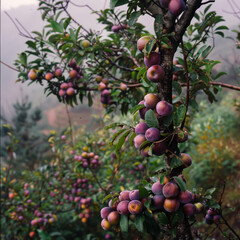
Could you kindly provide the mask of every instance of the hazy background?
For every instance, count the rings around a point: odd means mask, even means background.
[[[9,65],[14,67],[13,63],[19,53],[20,53],[27,49],[24,43],[28,40],[19,35],[18,31],[14,25],[5,13],[4,10],[14,19],[18,19],[25,28],[30,32],[35,30],[40,32],[45,23],[41,19],[41,13],[37,10],[38,4],[38,0],[1,0],[1,61]],[[39,106],[44,111],[57,106],[57,102],[56,97],[50,97],[46,98],[43,93],[43,89],[41,86],[32,84],[29,88],[26,83],[24,84],[19,83],[15,84],[15,80],[17,79],[17,72],[1,64],[1,109],[5,114],[9,116],[13,114],[12,104],[21,96],[28,95],[34,106]],[[96,24],[95,17],[88,8],[78,8],[71,5],[71,10],[72,16],[87,28],[91,28],[97,30],[101,30],[103,26]],[[216,38],[216,47],[212,53],[212,57],[222,60],[224,59],[232,59],[234,62],[234,42],[229,39],[222,39]],[[239,23],[238,19],[225,11],[232,12],[227,0],[216,0],[214,7],[218,14],[222,15],[226,20],[226,24],[230,29],[234,29]],[[74,3],[81,4],[89,4],[93,9],[98,10],[109,6],[109,0],[75,0]],[[140,21],[147,26],[148,30],[152,32],[152,19],[143,16]],[[233,35],[230,30],[226,35]],[[225,70],[223,65],[221,70]]]

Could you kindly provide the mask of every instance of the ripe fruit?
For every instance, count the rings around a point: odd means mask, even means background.
[[[148,141],[153,142],[160,140],[160,136],[161,137],[159,129],[155,128],[151,127],[153,128],[149,128],[145,133],[145,137]]]
[[[170,115],[173,111],[173,106],[166,101],[161,101],[157,103],[156,108],[157,113],[161,116],[166,116]]]
[[[141,119],[145,119],[145,116],[146,112],[150,109],[146,108],[143,108],[139,110],[139,114]],[[143,100],[139,102],[138,105],[144,104],[144,100]]]
[[[181,153],[181,160],[183,163],[185,167],[189,167],[192,163],[192,159],[191,158],[188,154],[184,153]]]
[[[144,100],[144,104],[146,108],[153,109],[155,108],[158,102],[158,98],[156,94],[150,93],[146,95],[145,94]]]
[[[59,67],[58,69],[56,69],[54,74],[55,74],[56,77],[61,77],[62,75],[62,71]]]
[[[121,201],[126,200],[130,200],[129,195],[130,191],[126,190],[124,191],[122,191],[119,196],[119,200]]]
[[[49,81],[50,80],[53,78],[53,74],[51,73],[46,73],[45,75],[45,79]]]
[[[87,40],[83,40],[81,43],[83,47],[84,48],[88,48],[90,46],[90,42]]]
[[[128,205],[128,209],[130,213],[136,215],[136,214],[140,214],[142,211],[143,207],[142,203],[138,200],[134,200],[130,201]]]
[[[163,142],[157,142],[159,143],[154,143],[154,145],[152,149],[152,153],[155,155],[160,156],[165,153],[165,152],[167,148],[166,144]]]
[[[165,198],[163,195],[155,195],[152,200],[153,202],[153,206],[158,209],[163,208],[164,204]]]
[[[122,91],[126,91],[127,89],[127,85],[123,83],[120,84],[120,88]]]
[[[69,64],[68,66],[73,68],[76,67],[77,63],[76,65],[76,60],[74,59],[72,59]]]
[[[170,0],[160,0],[161,5],[165,8],[167,8],[169,4]]]
[[[183,211],[186,216],[193,216],[195,214],[196,210],[196,208],[194,204],[188,203],[183,206]]]
[[[145,48],[146,44],[151,40],[151,37],[149,36],[145,36],[141,37],[139,40],[138,38],[137,44],[137,48],[141,51]]]
[[[164,75],[164,71],[162,67],[159,65],[154,65],[150,67],[147,72],[147,77],[150,81],[155,82],[159,82],[163,79]]]
[[[193,199],[192,193],[190,191],[186,190],[185,192],[180,191],[178,199],[179,199],[180,203],[187,204],[185,203],[190,203]]]
[[[159,65],[161,61],[161,57],[160,53],[154,52],[152,52],[148,55],[150,56],[145,56],[144,58],[144,62],[145,64],[148,68],[154,65]]]
[[[68,88],[68,84],[66,83],[62,83],[60,86],[61,89],[66,90]]]
[[[9,198],[12,199],[14,198],[14,193],[9,193]]]
[[[31,69],[28,74],[28,78],[31,80],[36,80],[37,76],[37,74],[35,70],[33,69]]]
[[[67,92],[61,89],[59,91],[59,96],[63,97],[63,95],[64,97],[66,93]]]
[[[163,186],[163,195],[167,198],[172,198],[177,196],[179,192],[179,190],[178,186],[174,183],[173,182],[169,182]]]
[[[108,221],[109,220],[104,219],[101,221],[101,225],[104,230],[106,230],[110,229],[111,225]]]
[[[142,123],[137,124],[135,128],[135,133],[138,134],[145,134],[146,130],[149,128],[145,122],[140,122]]]
[[[158,182],[156,182],[153,184],[151,189],[153,193],[157,195],[162,194],[162,190],[163,186],[164,185],[160,184],[159,180]]]
[[[186,132],[182,133],[185,135],[182,137],[178,135],[177,138],[178,143],[182,143],[188,140],[188,133]]]
[[[185,2],[182,0],[171,0],[168,6],[169,11],[175,19],[176,18],[186,9],[186,7]]]
[[[213,222],[213,217],[211,215],[207,214],[205,217],[205,222],[209,225],[213,224],[214,220]]]
[[[126,200],[119,202],[119,204],[117,206],[117,210],[120,214],[127,215],[129,214],[128,206],[129,202],[128,200]]]
[[[102,82],[101,81],[98,87],[99,90],[104,90],[106,87],[106,85]]]
[[[107,218],[108,222],[112,225],[117,225],[119,222],[120,217],[118,212],[117,211],[113,211],[110,213],[109,214]]]
[[[35,231],[34,233],[33,231],[29,233],[29,237],[31,237],[31,238],[35,236]]]
[[[68,88],[66,92],[68,96],[73,96],[75,94],[75,90],[71,87],[69,88]]]
[[[111,29],[112,31],[116,33],[119,32],[120,29],[118,25],[113,25]]]
[[[168,212],[173,212],[177,211],[180,205],[179,201],[176,199],[165,199],[164,204],[164,209]]]
[[[138,135],[134,138],[134,144],[137,149],[138,149],[143,142],[147,140],[146,139],[144,135],[140,134]]]
[[[129,196],[130,200],[140,200],[139,191],[137,188],[136,190],[134,190],[130,191]]]
[[[70,78],[75,78],[77,75],[77,71],[75,70],[71,70],[69,73]]]

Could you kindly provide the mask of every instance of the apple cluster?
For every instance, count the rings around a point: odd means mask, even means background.
[[[102,219],[101,225],[104,230],[109,230],[112,225],[116,225],[119,223],[120,219],[120,215],[137,215],[142,213],[144,209],[144,200],[146,199],[141,199],[138,188],[137,190],[127,191],[129,190],[122,191],[119,195],[118,199],[116,199],[113,202],[112,198],[109,202],[108,207],[106,207],[102,208],[100,213],[103,220]]]
[[[208,225],[212,225],[214,223],[219,223],[221,218],[221,216],[218,209],[210,208],[207,212],[206,216],[205,217],[205,221]]]
[[[64,97],[68,96],[72,96],[75,95],[75,91],[73,87],[73,84],[70,82],[67,83],[65,82],[60,85],[59,96]]]
[[[166,176],[164,183],[162,184],[161,185],[159,181],[153,184],[151,189],[153,194],[152,202],[152,206],[156,209],[162,210],[164,209],[165,211],[170,213],[175,212],[181,207],[182,207],[184,214],[189,217],[195,215],[193,214],[199,213],[203,210],[203,206],[200,202],[196,203],[194,203],[194,196],[190,191],[186,190],[185,192],[181,191],[177,184],[175,180],[169,180]],[[182,174],[178,176],[181,177],[185,182],[185,180]]]
[[[81,70],[80,66],[78,66],[75,59],[72,59],[68,65],[68,66],[73,69],[69,71],[69,76],[72,80],[76,79],[77,80],[82,79],[84,75],[82,70]]]
[[[137,149],[141,146],[141,144],[147,140],[152,143],[154,143],[153,149],[152,150],[153,154],[159,156],[165,153],[167,146],[166,141],[163,141],[161,135],[160,129],[153,127],[149,127],[145,121],[143,121],[136,125],[135,129],[135,133],[138,135],[134,138],[134,144]],[[145,115],[148,110],[152,109],[159,120],[160,117],[169,116],[173,111],[173,106],[167,102],[165,101],[159,101],[159,99],[156,94],[152,93],[148,93],[144,98],[145,99],[138,104],[143,104],[144,106],[143,108],[139,110],[140,119],[145,120]],[[145,157],[149,155],[148,154],[149,146],[148,146],[141,150],[141,154]]]
[[[97,169],[100,165],[101,167],[102,162],[99,160],[99,156],[94,154],[94,152],[89,152],[91,153],[86,152],[82,152],[82,154],[80,155],[75,155],[74,158],[75,161],[80,162],[82,163],[82,167],[85,168]]]
[[[80,215],[78,215],[82,222],[85,223],[86,223],[88,219],[89,219],[91,215],[91,211],[90,208],[86,208],[80,213],[78,214]]]

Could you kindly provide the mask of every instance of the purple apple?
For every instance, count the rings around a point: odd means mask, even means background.
[[[154,65],[160,65],[161,60],[161,56],[160,53],[156,52],[152,52],[148,55],[150,56],[145,56],[144,58],[144,62],[147,67],[149,68]]]
[[[159,65],[154,65],[150,67],[147,71],[147,77],[150,81],[155,82],[159,82],[163,79],[164,75],[164,71],[162,67]]]

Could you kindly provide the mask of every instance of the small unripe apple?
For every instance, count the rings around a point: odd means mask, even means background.
[[[102,77],[101,76],[97,76],[95,79],[97,83],[100,83],[102,81]]]
[[[81,43],[83,47],[84,48],[88,48],[90,46],[90,42],[87,40],[83,40]]]

